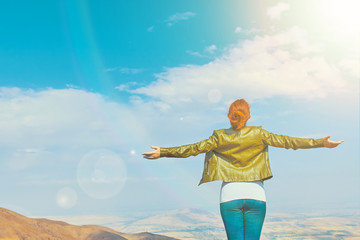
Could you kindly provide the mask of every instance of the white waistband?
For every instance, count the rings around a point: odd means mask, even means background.
[[[223,182],[222,187],[221,185],[220,201],[221,203],[230,201],[238,199],[253,199],[262,201],[266,201],[266,197],[264,187],[264,185],[262,181],[254,181],[252,182]]]

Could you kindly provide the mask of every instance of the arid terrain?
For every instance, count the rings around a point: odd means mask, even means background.
[[[196,240],[226,240],[223,224],[219,215],[196,209],[186,209],[170,211],[156,214],[146,214],[132,217],[98,216],[58,217],[34,218],[29,218],[0,207],[0,240],[11,239],[15,239],[58,240],[62,239],[71,240],[95,240],[99,239],[110,240],[169,240],[173,239]],[[327,240],[338,239],[351,240],[360,239],[360,216],[358,211],[349,211],[347,212],[326,214],[316,213],[297,214],[273,213],[267,215],[264,225],[261,240]]]
[[[342,239],[351,240],[360,239],[360,216],[358,213],[338,214],[331,215],[310,213],[306,214],[278,214],[269,214],[266,218],[263,229],[261,240],[292,240],[296,239],[307,240],[337,240]],[[164,213],[134,222],[128,225],[118,226],[111,226],[115,229],[130,233],[145,230],[153,233],[162,234],[179,239],[196,240],[217,239],[226,240],[225,232],[222,221],[219,215],[193,210],[181,210]]]
[[[262,237],[262,240],[275,240],[279,239],[290,240],[339,240],[343,239],[346,240],[351,240],[360,239],[360,215],[357,213],[349,214],[336,214],[332,215],[316,214],[276,214],[268,217],[264,225]]]
[[[96,240],[100,239],[105,240],[148,240],[152,239],[157,240],[174,240],[174,238],[148,233],[128,234],[118,232],[106,227],[92,225],[76,226],[64,222],[45,219],[41,219],[29,218],[4,208],[0,208],[0,239],[41,240]]]
[[[89,222],[109,227],[118,231],[127,233],[148,232],[154,233],[185,240],[226,240],[223,224],[220,215],[196,209],[182,209],[144,216],[120,218],[121,217],[85,217],[51,218],[54,219],[63,220],[77,224],[82,224]],[[267,214],[264,225],[261,240],[291,240],[295,239],[308,240],[319,240],[360,239],[360,217],[359,212],[354,210],[340,213],[298,213],[294,214],[276,213],[271,213]]]

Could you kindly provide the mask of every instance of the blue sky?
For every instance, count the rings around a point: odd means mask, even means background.
[[[141,153],[150,150],[150,144],[165,147],[192,143],[209,137],[214,129],[226,128],[230,126],[226,117],[228,105],[236,99],[245,98],[250,102],[252,116],[247,125],[261,125],[269,131],[290,136],[320,138],[330,134],[333,140],[346,140],[339,148],[296,151],[271,148],[270,160],[274,178],[265,183],[270,212],[319,210],[326,211],[340,205],[345,209],[359,208],[359,61],[359,21],[356,11],[356,1],[245,1],[144,1],[14,1],[0,4],[0,160],[0,188],[3,194],[0,205],[28,215],[118,215],[146,211],[163,211],[182,208],[201,208],[217,212],[220,182],[197,185],[202,174],[203,155],[186,159],[162,159],[151,161],[142,158]]]

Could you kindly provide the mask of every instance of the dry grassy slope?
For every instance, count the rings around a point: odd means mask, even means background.
[[[28,240],[32,239],[41,240],[94,240],[98,239],[107,240],[146,240],[150,239],[155,240],[174,240],[174,238],[148,233],[130,234],[126,234],[118,232],[106,227],[90,225],[79,226],[68,224],[64,222],[45,219],[37,219],[29,218],[4,208],[0,208],[0,239],[24,239]]]

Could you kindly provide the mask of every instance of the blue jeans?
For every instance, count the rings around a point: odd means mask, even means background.
[[[220,206],[221,215],[224,223],[228,239],[229,240],[259,240],[265,216],[266,210],[266,202],[258,200],[250,199],[238,199],[232,201],[221,203]]]

